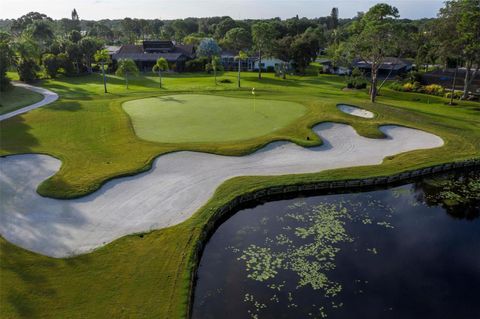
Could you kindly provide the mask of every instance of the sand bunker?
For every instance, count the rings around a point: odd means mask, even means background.
[[[321,147],[305,148],[286,142],[274,142],[254,153],[243,157],[233,157],[186,151],[167,154],[155,159],[152,170],[135,176],[119,178],[106,183],[100,190],[86,197],[70,200],[58,200],[39,196],[35,191],[38,185],[58,170],[61,163],[52,157],[44,155],[18,155],[0,158],[0,234],[11,242],[27,249],[49,256],[62,257],[84,253],[127,234],[161,228],[177,224],[185,220],[206,203],[220,184],[232,177],[250,175],[275,175],[317,172],[328,169],[365,165],[380,164],[384,157],[412,150],[438,147],[444,144],[440,137],[418,130],[395,126],[383,126],[379,129],[389,137],[384,139],[371,139],[359,136],[352,127],[344,124],[322,123],[313,129],[325,142]]]
[[[52,103],[58,99],[58,94],[48,90],[40,87],[36,87],[28,84],[16,82],[12,82],[13,86],[21,87],[38,93],[43,95],[44,99],[38,102],[33,104],[2,115],[0,115],[0,121],[4,120],[29,111],[43,106]]]
[[[372,118],[374,117],[374,113],[364,109],[348,105],[342,104],[340,104],[337,106],[339,110],[345,113],[355,116],[366,118]]]

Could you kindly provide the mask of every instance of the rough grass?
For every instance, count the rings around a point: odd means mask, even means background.
[[[33,104],[42,100],[44,98],[41,94],[31,91],[21,87],[17,87],[13,86],[10,90],[4,92],[0,92],[0,115],[16,110],[25,106]]]
[[[306,110],[301,104],[291,102],[259,99],[257,102],[252,95],[241,98],[234,98],[210,95],[190,94],[172,95],[128,101],[123,104],[123,108],[130,115],[136,134],[141,138],[150,141],[168,143],[215,142],[236,141],[250,139],[265,135],[282,128],[303,115]]]
[[[0,318],[181,318],[187,315],[191,279],[190,272],[195,263],[193,256],[194,248],[204,227],[215,209],[240,194],[269,186],[383,175],[440,163],[480,156],[480,105],[476,103],[461,103],[455,107],[446,106],[444,98],[420,97],[413,94],[383,90],[377,104],[368,104],[366,92],[342,92],[343,81],[335,76],[293,78],[283,81],[268,75],[259,83],[255,74],[243,74],[244,90],[237,90],[233,84],[214,86],[213,77],[185,75],[164,78],[165,89],[159,91],[154,77],[139,77],[133,80],[128,92],[119,78],[109,77],[109,95],[103,96],[101,78],[96,75],[65,80],[45,81],[43,85],[60,93],[61,99],[50,106],[3,122],[0,128],[1,154],[37,152],[52,154],[64,162],[61,171],[41,186],[40,191],[45,195],[64,197],[82,195],[97,188],[107,179],[123,174],[130,174],[148,168],[152,159],[159,154],[180,149],[198,150],[223,154],[245,154],[272,140],[288,139],[303,145],[311,145],[321,143],[308,128],[321,121],[333,121],[352,124],[360,134],[371,137],[381,137],[377,125],[391,123],[423,129],[441,136],[446,144],[442,148],[415,151],[387,158],[382,165],[341,169],[312,174],[266,177],[239,177],[228,181],[219,187],[211,200],[191,218],[179,225],[145,234],[127,236],[89,254],[65,259],[54,259],[31,253],[0,239]],[[164,144],[143,141],[137,138],[121,105],[124,101],[164,94],[191,93],[214,94],[231,97],[241,97],[250,91],[255,86],[259,98],[296,102],[305,106],[307,111],[304,115],[282,129],[257,138],[236,142]],[[361,119],[340,112],[336,107],[337,102],[363,107],[377,114],[375,119]],[[223,77],[235,79],[235,73],[226,73]]]

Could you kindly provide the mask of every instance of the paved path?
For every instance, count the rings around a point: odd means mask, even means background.
[[[15,86],[20,87],[42,94],[44,97],[44,99],[38,102],[33,104],[16,110],[2,115],[0,115],[0,121],[4,120],[29,111],[43,106],[52,103],[58,99],[58,94],[43,88],[30,85],[25,83],[17,82],[11,82]]]
[[[325,143],[320,147],[304,148],[290,142],[274,142],[247,156],[226,156],[186,151],[171,153],[157,157],[150,171],[133,176],[114,179],[92,194],[78,199],[58,200],[39,196],[35,190],[41,182],[58,171],[61,162],[47,155],[15,155],[0,159],[0,234],[9,241],[32,251],[55,257],[63,257],[84,253],[128,234],[166,227],[180,223],[190,217],[212,197],[216,188],[225,181],[236,176],[278,175],[308,173],[344,167],[380,164],[384,157],[413,150],[433,148],[443,145],[442,139],[429,133],[400,126],[384,126],[379,129],[389,137],[384,139],[372,139],[359,136],[350,125],[331,123],[323,123],[314,127],[314,131],[321,136]]]

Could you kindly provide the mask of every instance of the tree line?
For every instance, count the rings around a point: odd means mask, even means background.
[[[428,65],[439,64],[445,67],[465,67],[467,71],[464,80],[464,97],[468,94],[472,80],[478,72],[480,51],[480,0],[450,0],[438,13],[437,18],[416,20],[400,19],[398,8],[380,3],[350,19],[339,19],[338,9],[333,8],[329,16],[312,19],[295,17],[283,20],[279,18],[259,20],[235,20],[230,17],[191,18],[171,20],[126,19],[91,21],[81,20],[77,11],[73,10],[70,18],[54,20],[41,13],[31,12],[17,19],[0,21],[0,31],[1,67],[15,66],[22,80],[33,80],[41,65],[49,76],[54,77],[59,70],[68,75],[72,75],[90,72],[95,53],[105,45],[133,44],[146,39],[170,39],[179,43],[196,45],[200,50],[206,39],[212,39],[219,48],[254,55],[260,59],[272,56],[292,63],[296,72],[302,74],[320,53],[326,53],[335,65],[350,66],[356,58],[371,62],[370,90],[372,102],[384,83],[379,83],[378,70],[386,56],[412,59],[418,69],[428,69]],[[1,82],[8,82],[2,74]],[[217,54],[206,53],[208,57]],[[262,71],[259,66],[259,78]]]

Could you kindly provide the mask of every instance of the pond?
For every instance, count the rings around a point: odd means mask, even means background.
[[[241,209],[219,226],[207,244],[200,262],[192,309],[192,318],[393,318],[480,318],[480,221],[480,169],[438,175],[393,188],[345,194],[336,194],[302,197],[258,203],[256,207]]]

